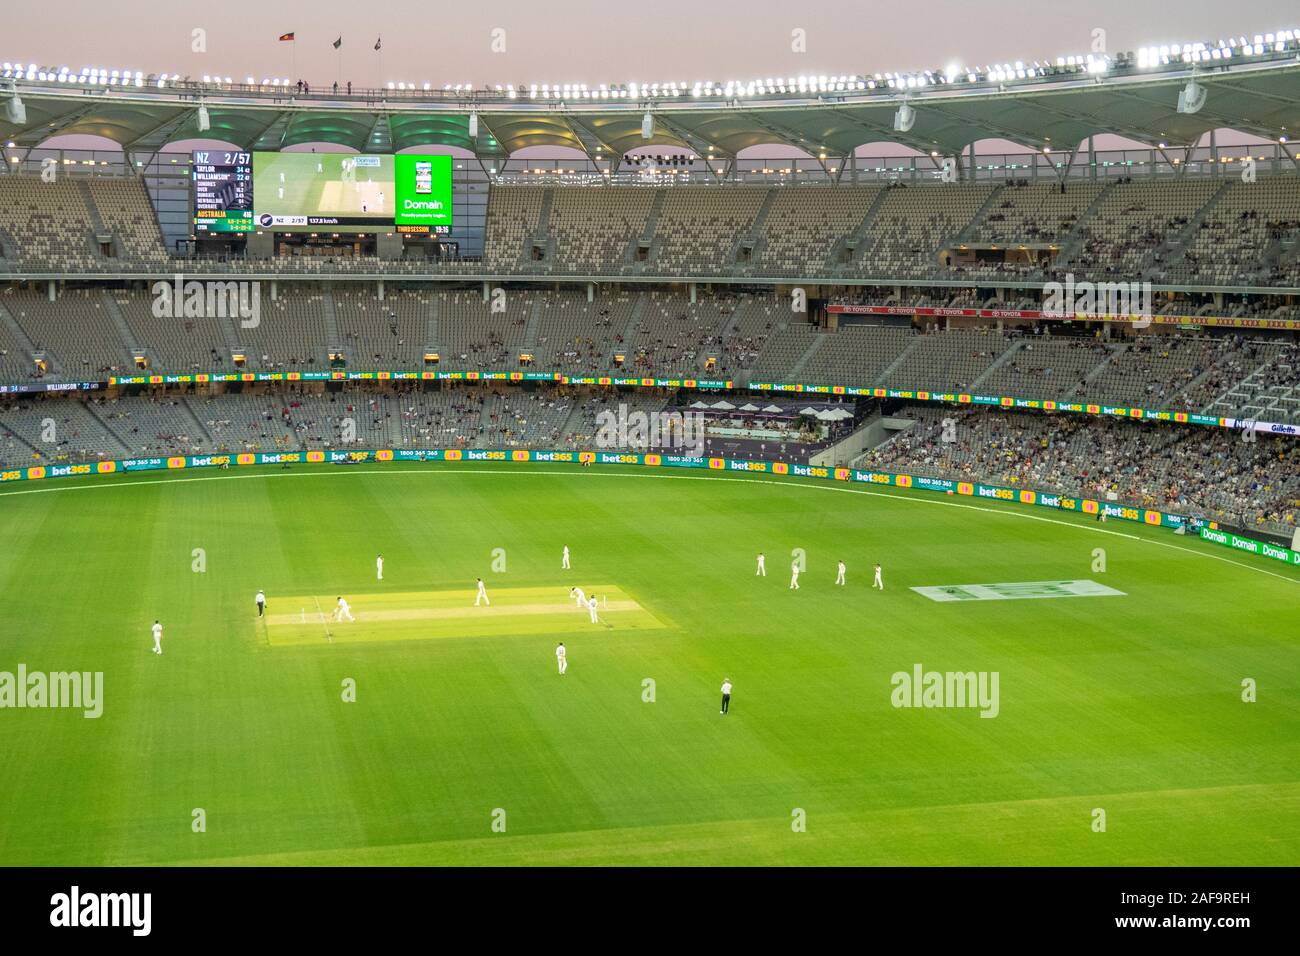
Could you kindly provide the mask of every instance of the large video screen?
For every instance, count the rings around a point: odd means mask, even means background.
[[[396,196],[395,222],[399,227],[425,226],[432,232],[449,231],[453,221],[452,157],[448,156],[430,156],[399,154],[393,157],[395,162]]]
[[[253,203],[255,224],[259,228],[280,231],[373,231],[394,223],[396,195],[393,156],[319,153],[256,152],[253,157]]]
[[[195,151],[192,155],[194,194],[194,223],[196,233],[268,231],[331,232],[378,232],[386,229],[409,233],[451,234],[453,223],[453,157],[421,155],[360,155],[337,153],[312,153]]]

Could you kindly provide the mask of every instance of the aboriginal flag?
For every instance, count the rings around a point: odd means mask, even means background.
[[[295,41],[296,37],[294,32],[290,32],[280,35],[278,38],[279,42],[286,42]]]

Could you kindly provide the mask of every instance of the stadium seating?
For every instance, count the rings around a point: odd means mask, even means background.
[[[987,183],[948,184],[945,188],[897,186],[889,189],[873,220],[869,239],[857,263],[863,274],[893,278],[918,278],[934,274],[939,268],[938,251],[955,239],[971,221],[996,187]]]
[[[307,276],[469,274],[487,270],[528,275],[736,276],[810,278],[1032,280],[1072,273],[1083,278],[1203,284],[1294,283],[1300,275],[1300,193],[1293,175],[1264,176],[1251,183],[1204,176],[1146,179],[1035,181],[892,184],[888,186],[815,183],[772,185],[520,185],[501,181],[490,188],[482,260],[381,259],[373,255],[299,255],[250,260],[229,252],[184,258],[168,255],[143,179],[64,176],[49,184],[34,176],[9,175],[0,179],[0,274],[207,271]],[[940,254],[964,245],[1010,249],[1023,245],[1041,250],[1041,260],[947,260]]]
[[[0,175],[0,246],[5,249],[5,258],[0,260],[0,268],[21,272],[71,272],[96,271],[92,218],[83,193],[77,181],[66,177],[47,182],[38,177]]]
[[[1005,245],[1059,243],[1065,239],[1080,221],[1084,213],[1104,189],[1104,184],[1085,182],[1068,182],[1063,192],[1058,183],[1009,184],[999,192],[982,217],[973,225],[968,238],[973,242]]]
[[[414,369],[420,367],[427,346],[434,344],[428,340],[432,295],[423,292],[407,291],[389,292],[381,302],[371,289],[363,291],[334,291],[332,295],[339,336],[338,344],[347,356],[348,366],[360,369]]]
[[[151,372],[229,371],[238,352],[255,371],[325,370],[333,350],[354,370],[419,370],[430,350],[454,371],[507,372],[526,366],[578,376],[629,376],[882,387],[1132,406],[1300,424],[1300,346],[1288,332],[1112,325],[1101,331],[941,312],[914,320],[905,310],[1039,310],[1042,290],[981,285],[981,280],[1060,278],[1237,285],[1300,282],[1300,192],[1293,178],[1144,180],[893,185],[493,186],[482,261],[390,260],[352,255],[202,262],[221,271],[307,277],[308,282],[261,285],[257,318],[159,315],[148,283],[75,281],[116,270],[165,277],[194,263],[167,255],[144,182],[137,179],[0,177],[0,274],[67,273],[69,282],[0,286],[0,382],[30,383],[43,356],[50,382],[92,381],[135,372],[138,356]],[[346,447],[589,448],[599,412],[620,401],[644,412],[664,409],[674,396],[650,389],[624,394],[574,386],[369,387],[351,383],[341,391],[256,385],[236,394],[165,390],[145,394],[7,398],[0,421],[0,464],[174,454]],[[1274,531],[1293,526],[1299,494],[1296,453],[1282,441],[1237,442],[1231,433],[1198,427],[1144,429],[1084,416],[1038,416],[920,406],[905,410],[919,425],[866,455],[865,464],[1024,485],[1202,514]],[[1288,296],[1192,293],[1158,299],[1161,315],[1297,319],[1300,307]],[[745,280],[815,277],[836,301],[901,308],[892,318],[842,315],[828,328],[791,309],[788,293]],[[962,246],[1034,246],[1056,257],[1010,264],[943,255]],[[433,269],[449,278],[487,270],[501,274],[487,301],[480,281],[434,285],[402,281]],[[821,446],[797,435],[758,452],[803,461]],[[740,281],[694,287],[625,281],[682,276]],[[382,301],[374,284],[327,281],[361,273],[390,276]],[[757,454],[744,436],[719,438],[718,453]],[[938,422],[956,417],[962,438],[949,444],[933,437]],[[623,279],[584,288],[550,280],[588,274]],[[835,288],[845,278],[877,280],[880,286]]]
[[[1076,253],[1065,263],[1082,277],[1111,278],[1133,281],[1145,275],[1158,250],[1175,237],[1194,225],[1200,211],[1221,187],[1221,182],[1211,179],[1182,179],[1116,183],[1101,197],[1091,215],[1081,227],[1081,242]]]
[[[53,355],[55,371],[63,378],[73,380],[93,380],[108,374],[121,374],[134,367],[128,344],[123,341],[109,314],[102,290],[90,289],[65,289],[55,302],[50,302],[46,295],[31,291],[0,290],[0,303],[23,331],[37,350]]]
[[[1263,530],[1281,531],[1295,526],[1300,498],[1300,448],[1291,439],[1262,437],[1257,442],[1243,442],[1232,432],[1022,413],[1009,414],[912,406],[899,414],[918,423],[862,457],[861,466],[961,479],[980,478],[993,482],[1105,499],[1201,516]]]

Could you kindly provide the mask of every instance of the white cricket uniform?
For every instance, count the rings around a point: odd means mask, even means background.
[[[562,569],[570,569],[570,553],[569,549],[566,545],[563,549],[562,558]]]
[[[346,600],[340,597],[338,601],[334,617],[336,621],[341,621],[345,619],[350,622],[354,622],[354,618],[350,610],[350,606]]]
[[[255,596],[255,603],[257,604],[259,612],[259,618],[263,613],[265,608],[266,600],[264,593],[260,590]]]
[[[556,651],[556,655],[559,674],[564,675],[567,669],[567,659],[566,650],[563,645],[558,645]]]
[[[378,556],[376,560],[377,574],[377,580],[383,581],[383,558]]]
[[[765,565],[765,556],[761,554],[757,556],[757,563],[756,576],[766,576]]]
[[[838,563],[838,571],[836,584],[843,586],[846,582],[846,565],[842,561]]]
[[[877,587],[883,591],[882,571],[880,567],[876,566],[874,574],[873,588]]]
[[[152,627],[152,632],[154,644],[153,653],[162,654],[161,644],[161,640],[163,628],[161,624],[156,622]]]
[[[792,564],[792,575],[790,585],[790,589],[799,589],[798,579],[800,571],[800,569],[797,561]]]
[[[597,610],[598,603],[597,598],[593,595],[588,600],[587,604],[590,614],[590,619],[591,623],[598,623]]]
[[[490,600],[487,595],[485,584],[482,580],[478,580],[477,591],[474,606],[479,606],[481,602],[490,606]]]
[[[584,591],[580,588],[573,588],[572,592],[578,607],[582,607],[586,605],[586,596]]]

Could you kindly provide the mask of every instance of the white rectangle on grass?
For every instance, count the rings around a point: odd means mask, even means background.
[[[1125,593],[1090,580],[1053,581],[913,587],[912,590],[936,602],[975,601],[1093,597],[1125,596]]]

